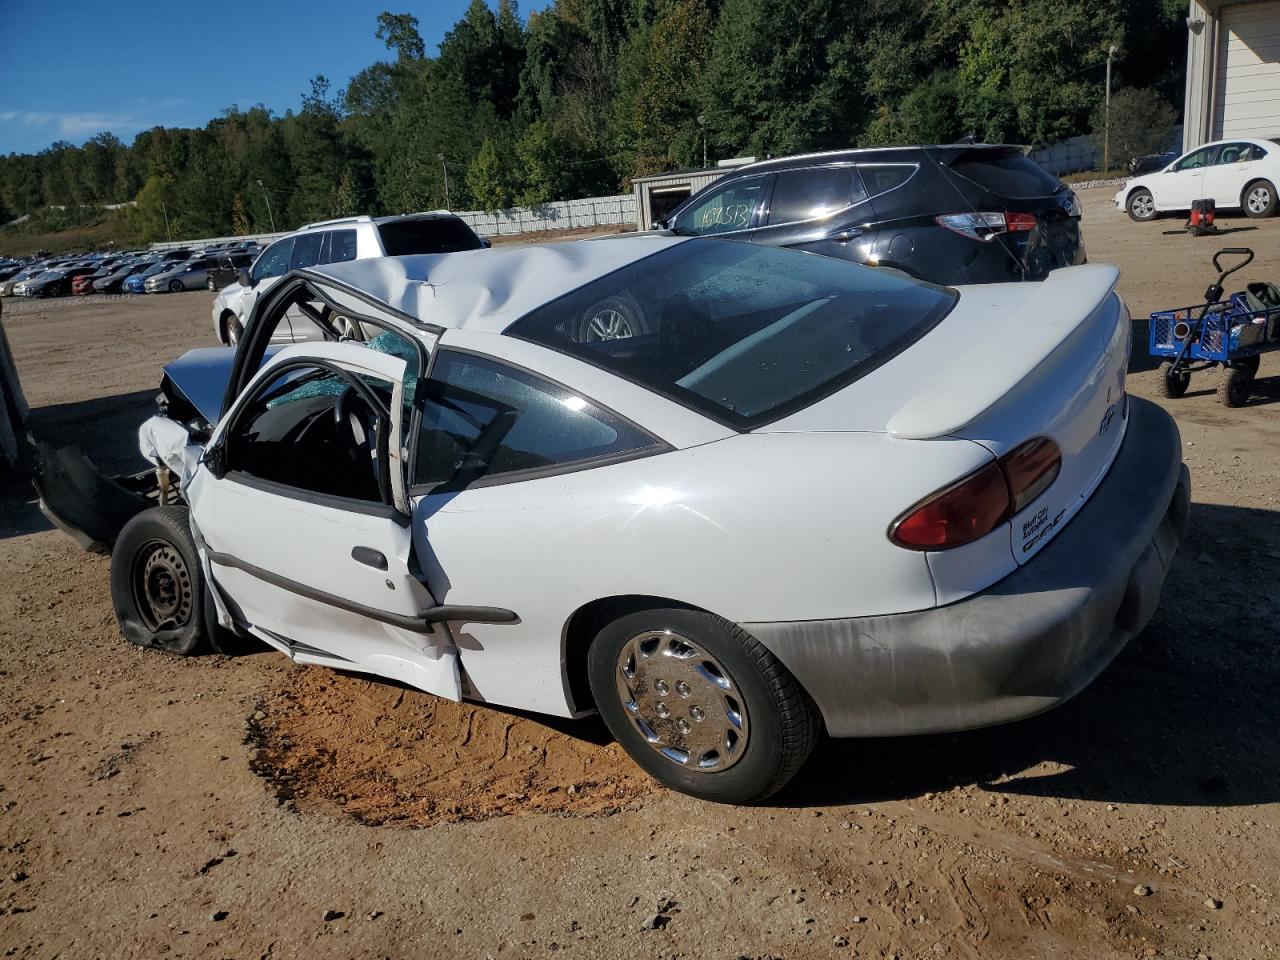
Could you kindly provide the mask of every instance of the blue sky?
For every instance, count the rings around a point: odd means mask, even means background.
[[[154,126],[202,126],[233,103],[245,109],[260,102],[279,114],[298,107],[313,75],[325,74],[336,93],[361,68],[391,55],[374,35],[377,14],[385,10],[414,13],[430,53],[465,10],[468,0],[215,0],[207,3],[149,0],[102,4],[101,0],[0,0],[0,154],[35,152],[60,139],[79,144],[100,131],[110,130],[127,143],[139,132]],[[522,16],[548,5],[548,0],[526,0],[518,5]]]

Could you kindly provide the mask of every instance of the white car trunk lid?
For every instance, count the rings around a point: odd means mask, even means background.
[[[954,599],[998,578],[1042,549],[1088,498],[1107,471],[1123,439],[1127,412],[1124,387],[1131,333],[1128,312],[1114,290],[1119,271],[1111,266],[1092,265],[1057,270],[1043,282],[962,287],[956,307],[939,325],[901,355],[842,391],[763,429],[770,431],[882,431],[905,442],[924,442],[945,437],[970,439],[999,457],[1033,437],[1049,436],[1062,450],[1061,471],[1050,487],[1006,525],[977,543],[936,555],[935,575],[950,570],[963,577],[964,585],[938,583],[939,598]],[[1008,549],[992,550],[997,539],[1008,543]],[[940,487],[959,477],[939,477]]]

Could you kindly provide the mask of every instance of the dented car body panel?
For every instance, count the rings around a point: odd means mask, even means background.
[[[238,350],[195,350],[165,369],[167,411],[141,428],[140,447],[187,506],[222,626],[251,633],[300,662],[367,671],[435,693],[572,717],[593,708],[576,666],[579,615],[616,601],[651,601],[708,611],[750,631],[797,677],[836,736],[908,734],[1000,723],[1049,708],[1087,684],[1149,619],[1186,519],[1188,489],[1177,431],[1163,411],[1123,394],[1128,319],[1109,267],[1063,268],[1044,283],[950,291],[810,255],[710,240],[646,237],[609,242],[348,262],[288,275],[262,298]],[[1060,443],[1062,466],[1047,487],[972,543],[952,549],[905,549],[886,533],[905,512],[1040,435]],[[379,333],[367,342],[310,343],[271,352],[272,324],[289,310],[322,300]],[[990,377],[928,376],[953,362],[956,343],[983,350]],[[597,341],[586,333],[600,303],[630,320],[630,337]],[[1074,508],[1019,558],[1022,524],[1064,502]],[[830,364],[830,378],[798,390],[814,363],[787,370],[789,349]],[[49,506],[73,526],[74,483],[50,484]],[[1149,498],[1120,522],[1114,505],[1138,484]],[[753,331],[749,337],[710,336],[722,316]],[[1041,393],[1067,400],[1056,420],[1033,402]],[[1081,558],[1098,549],[1110,558],[1081,579]],[[661,364],[685,349],[698,354],[670,375]],[[710,264],[703,278],[678,279],[702,260]],[[750,301],[749,320],[724,311]],[[1103,416],[1112,432],[1094,444]]]

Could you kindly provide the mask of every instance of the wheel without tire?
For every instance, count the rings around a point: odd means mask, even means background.
[[[1184,395],[1190,383],[1190,372],[1182,369],[1175,370],[1173,362],[1165,361],[1159,365],[1159,380],[1157,386],[1157,394],[1162,397],[1169,398],[1177,398]]]
[[[1218,401],[1228,407],[1239,407],[1247,403],[1252,389],[1253,379],[1253,372],[1248,365],[1236,364],[1223,369],[1219,383],[1217,393]]]
[[[1261,218],[1268,217],[1274,214],[1277,208],[1277,197],[1276,188],[1270,183],[1266,181],[1255,181],[1246,187],[1243,196],[1242,205],[1247,215],[1254,218]]]
[[[588,673],[595,702],[610,731],[640,766],[668,787],[703,799],[732,804],[762,801],[787,784],[807,759],[819,733],[819,714],[805,691],[770,651],[738,626],[705,612],[664,607],[621,616],[600,630],[588,653]]]
[[[1128,198],[1126,206],[1127,212],[1131,219],[1141,222],[1151,221],[1156,217],[1157,212],[1153,196],[1147,188],[1140,188],[1132,193]]]
[[[132,518],[121,531],[112,553],[110,580],[113,605],[122,633],[129,642],[185,656],[195,654],[207,640],[208,621],[205,606],[209,601],[194,540],[190,530],[187,509],[179,507],[152,507]]]
[[[170,292],[182,292],[184,289],[184,284],[179,280],[175,279],[170,281],[169,286]]]

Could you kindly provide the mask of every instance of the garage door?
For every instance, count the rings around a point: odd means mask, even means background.
[[[1269,137],[1280,136],[1280,1],[1226,7],[1221,14],[1216,90],[1214,139],[1244,136]]]

